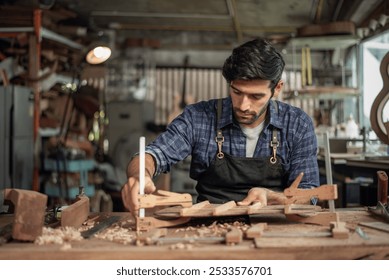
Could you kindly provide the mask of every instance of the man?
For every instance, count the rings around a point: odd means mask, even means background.
[[[272,99],[280,93],[284,83],[281,78],[285,63],[281,55],[266,40],[256,39],[235,48],[223,67],[223,75],[229,85],[229,97],[218,100],[203,101],[186,107],[183,113],[171,122],[166,131],[159,136],[156,140],[146,147],[145,193],[151,193],[156,190],[151,177],[164,172],[169,172],[172,165],[191,155],[190,177],[198,182],[196,187],[199,201],[208,200],[212,203],[224,203],[231,200],[237,201],[239,205],[248,205],[253,203],[270,204],[283,204],[285,200],[282,190],[290,185],[300,172],[305,172],[299,188],[319,187],[319,175],[316,155],[317,151],[317,142],[311,118],[300,109]],[[134,157],[129,164],[127,172],[128,180],[122,190],[123,205],[135,215],[139,207],[137,199],[139,191],[139,157]]]

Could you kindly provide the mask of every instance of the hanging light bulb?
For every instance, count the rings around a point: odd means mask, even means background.
[[[90,64],[99,64],[105,62],[111,55],[111,49],[108,47],[102,45],[98,45],[90,50],[87,54],[86,57],[86,61]]]

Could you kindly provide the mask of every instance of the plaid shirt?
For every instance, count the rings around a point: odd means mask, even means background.
[[[156,175],[165,172],[169,172],[172,165],[191,155],[190,177],[195,180],[207,169],[217,153],[217,145],[215,141],[216,131],[216,114],[217,100],[213,99],[186,106],[183,112],[168,126],[166,131],[146,147],[146,152],[152,154],[156,160]],[[273,127],[278,128],[278,140],[280,144],[277,150],[277,154],[282,160],[282,166],[286,172],[288,187],[301,171],[305,173],[300,185],[301,189],[319,186],[319,175],[317,159],[317,141],[311,118],[303,110],[278,101],[278,113],[274,106],[270,105],[270,110],[263,130],[259,137],[254,153],[254,157],[270,157],[272,153],[270,145]],[[223,131],[224,141],[222,151],[233,156],[246,157],[246,137],[233,117],[231,97],[223,98],[223,111],[218,125]]]

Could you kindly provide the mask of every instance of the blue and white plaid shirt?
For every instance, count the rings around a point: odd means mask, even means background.
[[[169,172],[172,165],[191,155],[190,177],[195,180],[207,169],[217,153],[217,145],[215,141],[216,131],[216,115],[217,99],[213,99],[186,106],[182,114],[170,123],[166,131],[146,147],[146,152],[152,154],[156,160],[156,175],[165,172]],[[280,144],[277,150],[277,154],[282,160],[282,164],[287,176],[288,187],[300,173],[304,171],[304,176],[300,184],[300,188],[308,188],[319,186],[319,175],[317,159],[317,141],[311,118],[302,110],[277,100],[278,112],[274,106],[270,105],[270,119],[266,122],[263,130],[259,137],[254,153],[254,157],[270,157],[272,153],[270,145],[273,127],[278,128],[278,140]],[[223,98],[223,111],[218,125],[223,131],[224,141],[222,151],[233,156],[246,157],[246,138],[239,125],[234,121],[231,98]]]

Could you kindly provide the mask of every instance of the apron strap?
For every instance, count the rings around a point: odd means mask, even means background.
[[[270,158],[270,162],[271,164],[275,164],[277,161],[276,153],[277,151],[277,147],[279,147],[279,142],[277,138],[277,129],[274,127],[273,126],[272,133],[272,138],[270,142],[270,146],[272,149],[272,155]],[[275,101],[273,100],[271,100],[272,105],[274,106],[277,113],[278,113],[278,107]]]
[[[224,141],[224,137],[222,134],[222,130],[219,128],[218,127],[219,122],[221,118],[222,112],[222,99],[218,99],[217,106],[217,112],[216,131],[216,135],[215,139],[217,143],[218,146],[218,150],[217,157],[220,159],[224,158],[224,154],[222,151],[222,144]]]
[[[218,146],[218,150],[217,157],[220,159],[224,158],[224,154],[222,151],[222,145],[224,141],[224,137],[220,128],[218,128],[218,124],[220,120],[222,112],[222,99],[218,99],[217,104],[217,112],[216,131],[216,135],[215,140]],[[273,127],[272,134],[272,138],[270,142],[270,145],[272,149],[272,155],[270,158],[270,163],[275,164],[277,161],[276,153],[279,146],[279,142],[277,138],[277,129]],[[276,111],[278,112],[278,107],[275,101],[271,100],[272,105],[275,106]]]

